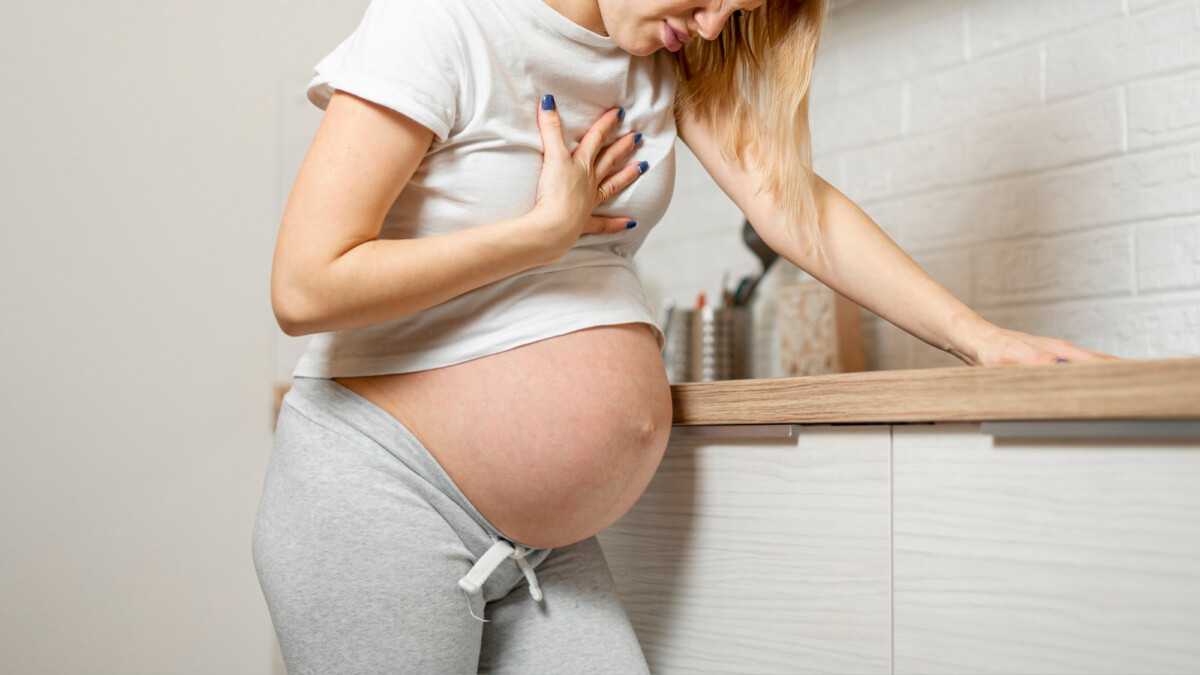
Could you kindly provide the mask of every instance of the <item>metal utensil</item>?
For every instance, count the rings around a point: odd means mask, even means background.
[[[747,245],[758,257],[762,263],[763,272],[779,257],[777,253],[766,244],[748,220],[745,219],[742,232],[744,241]]]
[[[745,301],[746,293],[749,287],[752,277],[750,276],[746,276],[741,278],[734,293],[734,297],[733,306],[745,306]]]
[[[748,220],[745,220],[743,227],[743,238],[748,247],[756,254],[762,265],[762,271],[750,281],[744,295],[741,300],[741,305],[748,305],[751,300],[759,282],[773,263],[778,259],[779,255],[764,242]]]
[[[692,315],[695,313],[691,310],[678,308],[672,299],[666,299],[663,304],[663,310],[661,322],[664,335],[664,344],[662,355],[669,382],[673,384],[686,381],[690,378],[690,352]]]
[[[732,306],[734,301],[733,293],[729,288],[729,281],[730,273],[727,268],[723,273],[720,282],[720,291],[721,297],[719,306],[722,307]]]

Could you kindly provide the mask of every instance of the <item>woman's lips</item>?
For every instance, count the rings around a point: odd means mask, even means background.
[[[679,33],[665,20],[662,23],[662,37],[664,45],[670,52],[677,52],[686,43],[691,41],[690,35],[683,35]]]

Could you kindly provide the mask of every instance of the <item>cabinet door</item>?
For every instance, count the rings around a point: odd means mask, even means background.
[[[1200,671],[1200,448],[1176,444],[1069,441],[1012,442],[981,435],[979,425],[895,426],[893,440],[895,673],[1159,673]]]
[[[751,441],[699,442],[673,438],[654,481],[629,514],[600,537],[620,592],[654,673],[886,673],[890,671],[890,608],[889,427],[801,427],[798,438],[785,442]]]

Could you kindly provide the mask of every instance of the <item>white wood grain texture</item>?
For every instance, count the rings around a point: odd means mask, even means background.
[[[1195,444],[1097,441],[1008,442],[979,434],[979,424],[895,426],[893,435],[894,599],[895,673],[1200,673],[1200,452]]]
[[[655,480],[629,514],[600,536],[612,572],[654,673],[890,673],[890,600],[889,427],[856,427],[811,426],[802,428],[797,439],[781,442],[672,440]]]

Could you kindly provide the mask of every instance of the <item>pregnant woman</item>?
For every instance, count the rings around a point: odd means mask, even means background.
[[[849,200],[810,170],[806,95],[826,5],[818,0],[373,0],[358,28],[318,65],[307,96],[326,112],[294,184],[280,229],[270,283],[277,322],[289,336],[315,334],[284,400],[254,531],[253,557],[289,673],[646,672],[647,668],[594,536],[622,516],[646,488],[664,453],[671,421],[669,389],[660,355],[662,340],[630,260],[667,207],[674,181],[674,142],[680,136],[773,248],[820,280],[911,333],[975,365],[1105,358],[1064,342],[1004,330],[986,322],[930,279]]]

